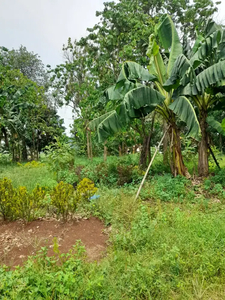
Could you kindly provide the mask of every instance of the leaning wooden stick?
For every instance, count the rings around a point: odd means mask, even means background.
[[[139,195],[144,183],[150,168],[158,151],[163,141],[168,130],[170,126],[165,130],[165,131],[163,136],[161,140],[156,148],[155,152],[149,164],[145,174],[139,188],[134,201],[136,201],[138,199]]]

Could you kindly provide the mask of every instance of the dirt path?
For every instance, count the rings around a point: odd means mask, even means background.
[[[53,240],[56,236],[59,246],[60,253],[66,253],[75,245],[77,240],[81,240],[85,246],[87,253],[88,259],[92,260],[98,260],[103,256],[106,246],[107,235],[103,233],[104,229],[103,223],[92,216],[90,219],[82,219],[78,221],[63,223],[56,220],[40,220],[34,221],[28,224],[24,224],[17,221],[8,223],[4,222],[0,223],[0,265],[6,264],[4,265],[12,266],[21,265],[26,260],[28,256],[33,255],[43,246],[47,246],[49,250],[47,255],[53,255]]]

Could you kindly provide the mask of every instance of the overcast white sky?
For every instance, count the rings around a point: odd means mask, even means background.
[[[95,11],[103,9],[103,3],[107,0],[0,0],[0,46],[4,46],[9,49],[18,49],[21,45],[25,46],[28,50],[38,54],[42,60],[44,64],[50,64],[52,67],[63,62],[62,51],[62,45],[66,43],[68,38],[78,39],[86,34],[86,28],[94,26],[98,20],[95,16]],[[60,115],[64,118],[66,127],[72,122],[71,108],[64,108],[60,110]],[[216,21],[225,22],[225,0],[222,0],[220,5],[219,12],[215,17]]]

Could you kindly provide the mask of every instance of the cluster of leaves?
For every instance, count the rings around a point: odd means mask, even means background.
[[[93,182],[87,178],[84,178],[77,186],[76,190],[74,190],[74,187],[70,184],[62,182],[59,183],[53,190],[50,194],[51,202],[51,203],[56,209],[56,213],[57,217],[62,217],[62,218],[65,222],[69,217],[73,215],[77,208],[77,204],[82,201],[86,201],[91,197],[97,192],[97,188],[95,187]]]
[[[57,137],[55,143],[45,147],[45,155],[42,156],[42,160],[49,166],[50,170],[54,172],[56,175],[58,181],[63,179],[63,174],[73,166],[75,157],[75,152],[71,144],[65,141],[59,141],[61,140]]]
[[[144,188],[141,193],[141,198],[146,200],[149,199],[158,200],[168,202],[180,202],[182,203],[185,199],[191,201],[193,201],[195,194],[190,190],[190,186],[189,182],[185,177],[179,176],[178,176],[174,178],[169,174],[165,174],[164,176],[156,176],[152,177],[150,181],[148,182]]]
[[[202,299],[223,299],[225,282],[224,251],[224,246],[222,242],[225,238],[224,227],[224,221],[225,213],[222,204],[214,204],[212,209],[208,208],[206,215],[199,206],[184,204],[179,208],[172,203],[168,204],[159,201],[154,205],[135,203],[129,207],[130,197],[119,189],[105,192],[96,202],[95,208],[102,216],[110,212],[109,220],[112,225],[112,229],[110,237],[111,246],[107,256],[98,263],[91,263],[86,260],[84,248],[79,242],[68,255],[59,253],[56,242],[54,248],[56,256],[52,257],[47,257],[47,249],[43,248],[34,258],[30,257],[27,263],[22,267],[18,267],[14,270],[10,270],[6,267],[0,268],[0,294],[7,299],[15,298],[22,299],[36,298],[41,299],[51,298],[58,299],[142,299]],[[215,214],[214,208],[218,208]]]
[[[46,194],[46,190],[44,188],[37,186],[30,194],[25,187],[20,187],[16,189],[13,186],[11,180],[5,178],[2,180],[0,180],[0,212],[4,220],[9,220],[22,219],[28,222],[33,220],[37,217],[37,213],[39,209],[43,206],[43,200]]]
[[[44,166],[44,164],[38,161],[33,160],[30,162],[28,162],[24,164],[22,164],[18,162],[17,165],[21,167],[28,168],[38,168]]]
[[[192,3],[188,0],[182,1],[166,0],[154,1],[156,0],[144,1],[135,0],[131,2],[127,0],[121,0],[116,2],[106,2],[102,11],[95,13],[101,19],[94,27],[86,29],[89,34],[78,41],[73,41],[69,37],[67,45],[63,45],[64,56],[66,61],[62,64],[57,66],[54,70],[50,70],[52,75],[51,80],[52,85],[55,90],[56,98],[60,95],[60,102],[71,105],[76,113],[76,117],[73,130],[75,144],[80,148],[80,153],[87,152],[89,158],[88,142],[90,142],[88,137],[88,126],[89,121],[110,111],[117,105],[119,99],[115,98],[111,101],[106,101],[104,94],[104,90],[116,82],[119,75],[121,66],[123,62],[132,60],[138,63],[146,69],[148,64],[148,57],[146,54],[149,36],[154,33],[154,28],[161,16],[166,13],[170,14],[181,35],[187,32],[189,37],[193,38],[196,34],[195,27],[198,26],[198,31],[202,32],[206,19],[214,14],[217,10],[217,6],[220,2],[214,4],[212,0],[199,0]],[[142,123],[138,120],[136,126],[124,128],[123,136],[126,138],[121,139],[121,134],[115,135],[113,144],[114,152],[118,145],[132,139],[132,145],[141,143],[144,144],[148,139],[149,131],[149,127],[144,116],[142,116]],[[141,162],[145,167],[147,160],[147,154]],[[168,56],[167,49],[163,58],[166,62]],[[99,154],[99,149],[101,145],[95,148]],[[96,145],[96,141],[92,138],[93,145]]]
[[[63,121],[58,116],[55,108],[53,108],[47,86],[47,79],[45,70],[42,63],[36,54],[27,51],[25,47],[21,46],[20,50],[9,50],[3,47],[0,48],[0,138],[4,139],[4,143],[1,147],[12,154],[12,159],[15,161],[27,160],[29,156],[33,159],[35,155],[38,158],[39,153],[43,147],[47,145],[54,140],[54,135],[60,136],[64,133]]]
[[[67,183],[61,182],[51,191],[44,187],[37,186],[30,192],[27,191],[26,187],[22,186],[18,187],[17,189],[13,187],[11,180],[5,178],[0,181],[0,214],[4,220],[12,220],[21,219],[27,222],[29,222],[39,217],[41,213],[41,209],[47,212],[51,212],[59,218],[61,218],[65,221],[72,215],[74,214],[77,208],[77,204],[82,201],[86,201],[96,193],[97,189],[94,185],[93,182],[86,178],[79,183],[76,190],[75,190],[73,186]]]

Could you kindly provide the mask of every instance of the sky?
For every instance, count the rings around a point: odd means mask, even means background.
[[[66,44],[69,37],[73,40],[78,39],[86,35],[86,28],[92,27],[98,22],[98,18],[95,16],[95,12],[103,9],[103,3],[107,0],[19,0],[0,0],[0,46],[4,46],[9,49],[17,49],[22,45],[26,47],[28,51],[32,51],[38,54],[45,65],[49,64],[53,67],[63,62],[62,48],[63,44]],[[67,129],[72,121],[72,113],[70,107],[65,107],[59,110],[60,115],[64,120]],[[225,0],[221,0],[222,3],[219,7],[219,11],[215,16],[215,20],[225,24]]]

